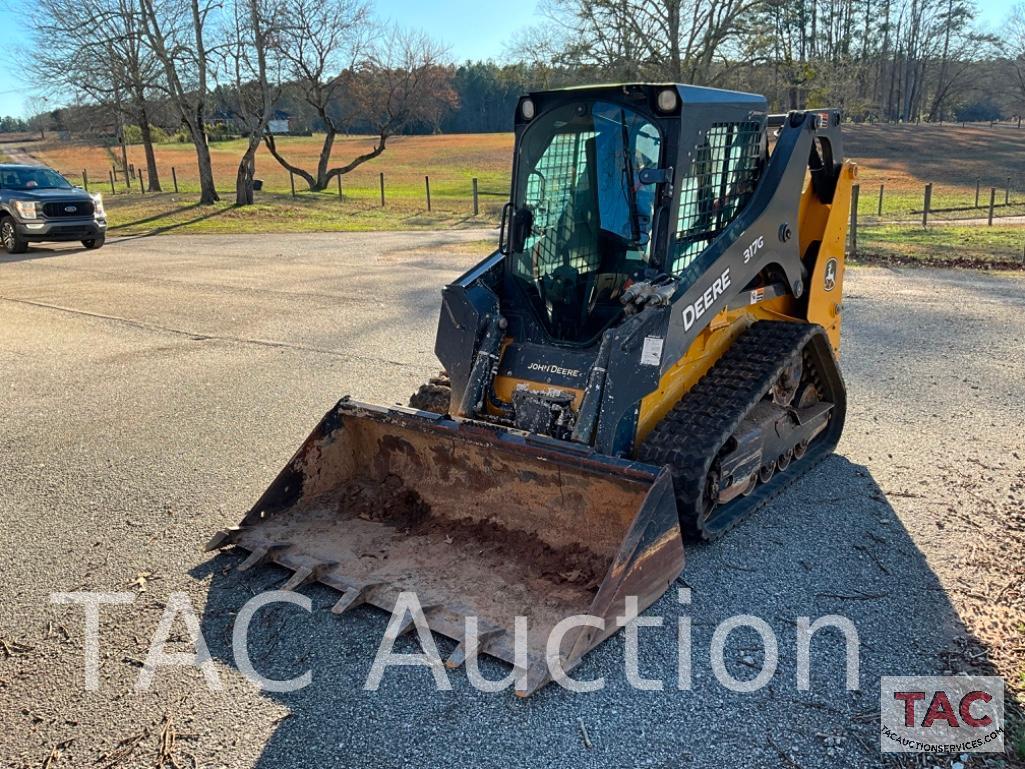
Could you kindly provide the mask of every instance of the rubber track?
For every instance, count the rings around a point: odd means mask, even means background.
[[[831,452],[839,436],[838,429],[829,428],[817,438],[801,460],[794,460],[786,471],[777,472],[769,483],[760,485],[749,497],[740,497],[716,509],[708,520],[701,525],[707,476],[722,448],[738,428],[744,417],[763,397],[796,355],[804,355],[804,364],[816,368],[805,351],[815,335],[825,336],[821,326],[794,322],[760,321],[751,325],[653,430],[638,451],[638,458],[647,463],[671,466],[681,525],[685,535],[700,535],[707,539],[718,536],[774,498],[794,480]],[[840,413],[835,415],[841,423],[834,428],[841,428],[846,396],[841,393]],[[823,397],[832,400],[835,393],[825,392]],[[816,370],[814,376],[820,381],[822,372]],[[816,446],[824,438],[827,445]]]

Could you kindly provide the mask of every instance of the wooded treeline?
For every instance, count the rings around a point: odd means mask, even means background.
[[[39,86],[67,107],[43,112],[30,121],[35,127],[136,139],[146,147],[149,190],[161,189],[151,146],[170,132],[195,146],[204,203],[218,199],[208,157],[211,134],[228,134],[246,139],[236,178],[236,203],[251,203],[254,153],[263,142],[278,162],[315,191],[385,151],[391,135],[412,132],[476,132],[509,130],[516,98],[525,91],[591,82],[676,81],[764,93],[775,111],[821,105],[842,107],[848,119],[862,121],[993,120],[1025,112],[1025,10],[1017,6],[996,36],[979,28],[975,0],[545,0],[538,25],[515,32],[495,62],[454,64],[444,46],[421,33],[381,23],[367,0],[92,0],[35,0],[32,14],[38,42],[29,61]],[[321,134],[323,148],[315,167],[300,166],[268,129],[272,120],[288,119],[290,131]],[[374,136],[366,151],[337,165],[332,156],[335,138],[347,132]]]

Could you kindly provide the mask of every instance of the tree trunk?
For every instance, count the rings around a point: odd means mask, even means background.
[[[236,180],[236,206],[244,206],[254,204],[253,180],[255,173],[255,154],[260,141],[259,135],[252,135],[250,139],[246,150],[239,163]]]
[[[680,2],[669,2],[666,7],[668,32],[670,39],[670,46],[671,78],[676,82],[681,82],[683,74],[683,66],[681,58],[680,39]]]
[[[200,203],[209,205],[221,200],[216,190],[212,169],[212,163],[205,128],[201,120],[201,113],[197,112],[197,116],[191,116],[186,122],[197,156],[197,163],[200,180]]]
[[[944,41],[935,95],[930,110],[928,120],[932,122],[942,115],[943,100],[946,92],[946,80],[948,69],[950,43],[954,13],[953,0],[948,0],[947,14],[945,20]]]
[[[329,123],[326,127],[326,131],[318,162],[316,183],[313,187],[314,191],[322,191],[326,188],[330,180],[328,174],[330,159],[334,141],[337,133],[333,126]]]
[[[140,101],[137,106],[140,131],[146,159],[148,190],[152,192],[160,192],[161,189],[153,144],[151,127],[144,101]]]

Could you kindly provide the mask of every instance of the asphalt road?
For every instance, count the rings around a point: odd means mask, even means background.
[[[607,679],[603,691],[576,695],[551,685],[530,699],[476,692],[460,670],[451,675],[453,691],[437,692],[426,668],[390,669],[377,693],[362,688],[389,618],[365,606],[340,619],[328,611],[338,594],[320,585],[302,590],[313,599],[313,614],[285,605],[264,609],[253,622],[249,651],[260,672],[283,679],[310,669],[313,684],[292,694],[261,693],[237,671],[231,648],[231,620],[249,598],[286,578],[276,567],[235,572],[242,555],[202,553],[208,535],[237,521],[325,411],[343,394],[384,403],[402,402],[436,367],[432,350],[440,286],[472,263],[484,230],[437,233],[145,238],[114,241],[97,253],[65,248],[0,258],[0,715],[0,767],[83,766],[154,766],[162,752],[183,767],[555,766],[774,767],[877,766],[879,676],[966,670],[956,654],[976,647],[959,618],[959,592],[974,587],[971,558],[978,548],[1002,542],[1001,516],[1022,506],[1021,417],[1025,391],[1025,281],[1020,277],[933,270],[859,268],[848,270],[843,365],[849,388],[849,423],[839,450],[771,506],[715,544],[689,548],[685,578],[693,597],[685,608],[671,591],[648,613],[666,617],[664,627],[641,629],[641,673],[664,682],[663,691],[632,690],[624,677],[622,633],[594,651],[574,675]],[[712,675],[708,653],[716,623],[741,612],[763,618],[779,637],[779,668],[768,686],[748,695],[729,691]],[[162,668],[147,693],[132,689],[166,603],[176,591],[186,594],[197,614],[223,690],[211,692],[193,667]],[[811,691],[797,690],[795,621],[832,614],[848,616],[860,634],[860,690],[845,690],[842,637],[826,630],[813,643]],[[83,691],[84,626],[81,608],[50,605],[50,593],[78,590],[134,593],[134,603],[101,610],[100,689]],[[741,629],[725,645],[727,668],[739,678],[751,678],[765,657],[756,634]],[[677,690],[677,618],[692,618],[693,689]],[[167,651],[193,651],[184,621],[177,620]],[[417,652],[415,639],[402,638],[395,650]],[[484,675],[501,676],[504,666],[484,664]],[[453,644],[437,639],[444,656]]]

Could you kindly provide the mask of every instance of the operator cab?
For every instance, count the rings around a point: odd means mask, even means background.
[[[684,284],[704,271],[699,254],[738,214],[752,194],[766,156],[765,128],[766,102],[761,96],[681,85],[618,85],[533,93],[519,101],[516,117],[516,144],[512,199],[503,216],[503,251],[507,256],[507,289],[524,293],[530,301],[502,303],[529,308],[529,313],[509,314],[511,334],[521,340],[585,347],[593,345],[604,330],[622,317],[621,295],[631,283],[669,275]]]

